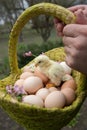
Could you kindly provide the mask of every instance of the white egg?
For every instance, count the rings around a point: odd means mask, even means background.
[[[31,76],[34,76],[34,74],[30,72],[25,72],[20,75],[20,79],[25,79]]]
[[[64,94],[59,91],[54,91],[52,92],[46,97],[45,102],[45,107],[48,108],[63,108],[66,102]]]
[[[34,105],[39,107],[43,107],[44,105],[43,100],[39,97],[35,95],[27,95],[29,96],[24,96],[23,98],[23,102],[29,104],[30,105]]]
[[[42,88],[40,89],[36,92],[37,97],[38,96],[40,96],[44,101],[45,99],[50,92],[49,89],[45,88]]]
[[[14,86],[23,87],[24,79],[19,79],[15,82]]]
[[[61,62],[60,64],[64,69],[66,74],[71,74],[72,69],[65,63],[67,62]]]
[[[55,87],[50,87],[49,90],[51,92],[59,90]]]
[[[43,87],[43,85],[42,80],[38,77],[34,76],[30,76],[32,77],[27,77],[29,78],[25,79],[23,84],[24,90],[30,94],[32,94],[36,92],[41,88]]]

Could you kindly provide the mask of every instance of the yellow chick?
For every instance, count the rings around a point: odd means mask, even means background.
[[[49,59],[50,58],[45,55],[41,55],[36,58],[35,59],[35,66],[39,66],[41,72],[47,76],[50,80],[51,82],[55,84],[55,86],[59,86],[62,80],[62,78],[65,74],[64,68],[58,63],[54,61]]]

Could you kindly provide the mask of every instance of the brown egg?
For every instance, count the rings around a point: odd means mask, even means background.
[[[24,72],[31,72],[29,66],[24,66],[23,71]]]
[[[36,68],[34,64],[29,64],[31,65],[27,65],[23,67],[23,72],[34,72],[35,68]]]
[[[67,88],[73,88],[71,89],[76,90],[77,86],[75,80],[73,79],[71,79],[63,83],[62,87],[61,85],[61,90]]]
[[[46,84],[47,83],[49,79],[40,71],[39,67],[37,67],[34,72],[34,75],[39,77],[43,80],[41,81]]]
[[[62,89],[61,92],[65,95],[66,101],[66,105],[68,105],[73,104],[71,103],[75,100],[76,94],[75,96],[75,91],[73,89],[69,88],[64,88],[66,89]]]
[[[20,75],[20,79],[25,79],[31,76],[34,76],[34,73],[30,72],[25,72]]]
[[[22,87],[24,82],[24,79],[19,79],[15,82],[14,86]]]

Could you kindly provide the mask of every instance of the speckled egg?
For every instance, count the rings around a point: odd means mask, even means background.
[[[24,79],[19,79],[15,82],[14,86],[23,87]]]
[[[24,80],[23,86],[25,91],[30,94],[32,94],[36,92],[41,88],[43,87],[43,83],[41,79],[40,78],[35,76],[30,76],[32,77],[28,77],[28,78]]]
[[[66,105],[68,105],[72,104],[72,103],[75,99],[76,98],[75,91],[73,89],[69,88],[64,88],[66,89],[62,89],[61,92],[65,95],[66,101]]]
[[[46,76],[40,71],[39,67],[37,67],[34,72],[34,76],[35,75],[41,78],[44,84],[46,84],[48,81],[49,80],[47,76]]]
[[[34,105],[39,107],[43,107],[44,105],[43,101],[39,96],[33,95],[27,95],[29,96],[24,96],[23,98],[23,102],[29,104],[30,105]]]
[[[54,91],[52,92],[46,97],[45,102],[45,107],[48,108],[63,108],[65,106],[66,100],[64,94],[60,91]]]
[[[20,79],[25,79],[31,76],[34,76],[34,73],[30,72],[25,72],[20,75]]]
[[[44,101],[45,99],[50,92],[49,89],[45,88],[42,88],[40,89],[36,92],[37,97],[38,96],[40,96]]]

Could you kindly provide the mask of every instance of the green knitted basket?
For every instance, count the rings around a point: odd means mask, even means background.
[[[50,109],[46,108],[38,108],[34,106],[30,106],[26,104],[24,104],[15,100],[10,96],[8,95],[4,96],[6,92],[5,89],[6,86],[10,84],[14,84],[14,83],[19,77],[23,70],[18,68],[17,55],[17,48],[16,48],[19,35],[22,29],[27,22],[33,17],[37,16],[41,14],[51,15],[60,19],[67,24],[76,22],[75,21],[75,16],[71,12],[64,8],[60,6],[54,4],[48,3],[41,3],[36,5],[35,5],[26,9],[19,17],[14,25],[10,35],[9,46],[9,60],[11,71],[9,76],[5,78],[0,81],[0,106],[16,121],[28,130],[59,130],[70,122],[77,113],[79,110],[86,97],[87,90],[86,85],[87,79],[86,81],[86,76],[74,70],[72,74],[77,84],[77,92],[76,90],[77,97],[75,101],[69,106],[65,107],[61,109],[57,108]],[[65,57],[64,49],[62,48],[57,48],[50,50],[47,52],[46,53],[51,59],[59,61],[64,61]]]

